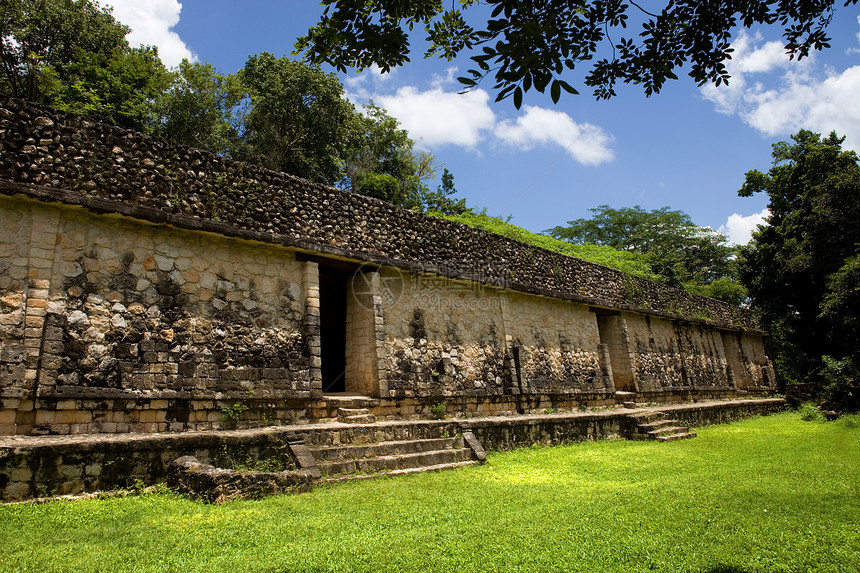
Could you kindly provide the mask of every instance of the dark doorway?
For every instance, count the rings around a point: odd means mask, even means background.
[[[346,342],[346,332],[348,280],[352,274],[330,268],[325,268],[321,264],[319,270],[320,310],[321,365],[322,387],[324,393],[345,392]]]

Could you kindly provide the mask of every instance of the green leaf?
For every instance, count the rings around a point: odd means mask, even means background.
[[[560,80],[557,81],[561,88],[565,90],[566,92],[574,95],[578,95],[579,92],[569,85],[566,81]]]

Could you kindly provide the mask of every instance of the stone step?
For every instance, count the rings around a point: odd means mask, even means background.
[[[639,431],[646,432],[653,430],[655,430],[669,426],[676,426],[681,424],[678,420],[666,419],[662,419],[651,422],[643,423],[638,424]]]
[[[338,417],[343,416],[364,415],[369,414],[371,411],[367,408],[352,408],[338,407]]]
[[[473,460],[437,464],[426,466],[397,469],[389,471],[383,471],[367,474],[349,474],[327,477],[324,482],[331,483],[339,483],[354,480],[360,480],[377,479],[385,477],[393,477],[401,475],[448,470],[471,466],[479,465],[480,462]]]
[[[356,415],[343,417],[339,417],[338,420],[339,422],[351,424],[372,424],[376,422],[376,417],[371,414],[365,414],[363,415]]]
[[[651,440],[670,441],[695,437],[695,433],[690,431],[690,428],[678,420],[671,419],[667,413],[658,411],[650,411],[648,412],[639,412],[629,415],[628,419],[635,425],[628,438],[635,440]]]
[[[338,408],[338,414],[337,418],[339,422],[345,423],[362,424],[370,424],[376,422],[376,417],[370,413],[369,409],[363,408]]]
[[[312,406],[313,416],[318,419],[339,417],[341,409],[367,410],[365,413],[370,413],[372,409],[377,408],[380,403],[380,399],[357,395],[324,395],[321,399]]]
[[[637,423],[645,422],[660,419],[666,418],[668,416],[666,413],[658,411],[647,411],[645,412],[639,412],[628,415],[628,419],[629,418]]]
[[[471,449],[464,448],[455,450],[448,449],[397,455],[387,455],[370,458],[365,458],[349,460],[327,461],[318,462],[319,469],[325,475],[356,473],[368,473],[422,467],[457,462],[468,461],[472,459],[473,453]]]
[[[366,408],[337,408],[337,421],[346,424],[371,424],[376,421],[376,417]]]
[[[455,434],[461,430],[457,423],[446,421],[412,421],[399,424],[393,424],[385,422],[379,422],[372,424],[341,426],[324,432],[312,431],[301,433],[301,437],[309,447],[327,445],[345,445],[368,444],[384,441],[394,441],[432,439]]]
[[[460,449],[464,447],[463,438],[450,437],[446,438],[406,440],[398,441],[388,441],[366,444],[358,444],[319,446],[313,446],[309,448],[317,462],[341,460],[352,460],[375,457],[385,455],[398,455],[448,449]]]
[[[330,408],[373,408],[378,407],[380,403],[379,399],[366,396],[361,396],[357,395],[349,396],[324,395],[321,400]]]
[[[685,439],[694,438],[698,435],[694,432],[690,432],[689,431],[675,434],[658,436],[657,440],[665,442],[678,440]]]
[[[667,426],[646,432],[649,436],[659,437],[678,433],[689,432],[689,427],[685,426]]]

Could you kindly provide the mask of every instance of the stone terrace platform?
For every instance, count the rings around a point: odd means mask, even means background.
[[[431,469],[443,469],[482,461],[483,450],[503,450],[536,444],[550,445],[613,438],[635,438],[637,416],[660,412],[687,426],[698,427],[778,412],[786,408],[784,399],[768,398],[572,412],[437,420],[390,420],[358,424],[333,421],[238,430],[174,433],[49,436],[0,436],[0,501],[6,502],[61,495],[69,495],[166,482],[171,462],[187,455],[204,464],[253,470],[268,460],[278,464],[265,463],[261,466],[312,475],[311,482],[340,481],[345,473],[349,477],[371,477]]]

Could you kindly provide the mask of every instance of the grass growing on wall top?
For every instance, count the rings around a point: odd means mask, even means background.
[[[467,213],[460,215],[446,215],[436,212],[428,212],[427,214],[460,223],[565,255],[620,270],[631,275],[659,282],[663,278],[654,273],[645,255],[617,250],[611,247],[596,245],[577,245],[545,235],[535,233],[507,222],[500,218],[490,216],[485,213]]]
[[[0,507],[0,570],[7,571],[558,571],[617,572],[634,571],[747,572],[860,570],[860,427],[842,422],[805,422],[796,414],[782,414],[702,429],[696,439],[670,443],[610,441],[551,448],[540,447],[490,454],[487,466],[371,482],[354,482],[305,494],[210,506],[169,495]]]

